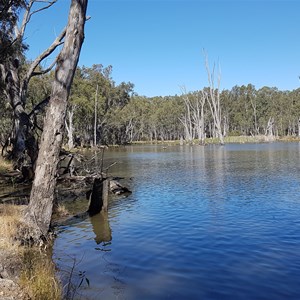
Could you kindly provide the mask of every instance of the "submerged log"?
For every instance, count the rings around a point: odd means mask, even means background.
[[[127,194],[125,193],[129,194],[132,193],[129,189],[118,182],[119,181],[114,180],[110,180],[110,186],[109,184],[110,190],[111,192],[117,195],[124,194],[124,193]]]

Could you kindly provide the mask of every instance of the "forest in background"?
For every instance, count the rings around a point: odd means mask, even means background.
[[[257,89],[251,84],[240,86],[235,86],[230,90],[219,90],[211,86],[198,91],[187,92],[183,86],[180,95],[161,97],[148,97],[137,95],[134,91],[134,84],[129,82],[115,83],[113,79],[111,66],[105,67],[100,64],[90,67],[78,67],[74,78],[67,112],[65,142],[71,149],[75,146],[90,146],[103,144],[114,145],[126,144],[138,141],[163,141],[184,139],[187,143],[197,139],[204,142],[205,138],[217,137],[216,122],[213,111],[213,104],[209,100],[211,93],[216,94],[219,105],[218,115],[223,136],[250,136],[265,135],[270,137],[295,136],[300,136],[300,88],[292,91],[281,91],[274,87],[265,87]],[[26,109],[28,114],[44,99],[50,95],[53,72],[31,78],[27,94],[27,105]],[[1,94],[0,101],[0,139],[2,146],[7,145],[7,141],[13,138],[13,111],[6,98]],[[40,137],[43,126],[43,113],[35,115],[33,122],[36,136]]]

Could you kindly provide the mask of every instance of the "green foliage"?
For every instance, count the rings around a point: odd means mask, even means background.
[[[179,140],[184,134],[184,129],[180,120],[185,113],[184,95],[179,96],[157,97],[149,98],[142,96],[134,95],[132,83],[123,83],[116,85],[111,76],[112,70],[110,66],[105,68],[101,65],[95,65],[90,68],[84,67],[77,70],[72,89],[70,109],[75,109],[74,123],[76,136],[86,145],[93,139],[95,99],[97,83],[99,87],[97,102],[97,142],[104,144],[122,144],[139,141]],[[276,88],[264,87],[258,90],[252,85],[234,86],[231,90],[225,90],[221,91],[222,120],[227,136],[259,136],[264,135],[269,118],[274,118],[274,134],[280,136],[298,134],[298,120],[300,116],[300,90],[290,91],[280,91]],[[204,122],[205,134],[207,138],[215,138],[214,124],[208,104],[204,104]],[[196,107],[199,95],[202,95],[200,90],[187,95],[192,106]],[[192,123],[193,129],[196,133],[196,124]]]
[[[93,135],[95,118],[95,108],[97,117],[97,138],[98,142],[111,144],[118,143],[123,143],[127,141],[123,139],[125,128],[125,123],[122,123],[122,110],[130,101],[133,91],[133,84],[123,82],[118,85],[116,85],[111,76],[112,71],[112,67],[110,66],[104,68],[101,64],[94,65],[90,68],[86,67],[78,68],[75,75],[71,91],[69,110],[74,111],[74,116],[73,125],[75,129],[75,139],[79,143],[88,144],[93,139]]]
[[[0,3],[0,40],[1,44],[0,53],[0,62],[4,61],[12,57],[14,53],[18,52],[19,53],[27,47],[21,42],[23,41],[14,40],[13,34],[14,28],[18,20],[18,14],[21,9],[25,6],[26,2],[25,0],[2,0]]]

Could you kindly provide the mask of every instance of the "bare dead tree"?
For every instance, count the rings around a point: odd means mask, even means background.
[[[217,88],[215,88],[215,64],[211,73],[208,60],[206,53],[204,53],[205,57],[205,65],[208,78],[209,87],[209,91],[207,95],[207,101],[209,105],[213,119],[216,132],[218,138],[221,145],[225,144],[224,143],[224,135],[222,129],[222,113],[220,99],[220,91],[221,73],[219,68],[219,70],[217,80]]]
[[[268,121],[265,131],[265,136],[267,137],[268,141],[273,141],[275,139],[274,132],[274,118],[272,117],[271,116],[268,120]]]
[[[205,116],[204,107],[207,100],[207,98],[205,93],[203,90],[198,92],[196,96],[196,100],[192,108],[193,121],[196,129],[200,145],[204,145],[205,143]]]
[[[184,87],[182,89],[183,94],[182,97],[184,101],[185,107],[185,111],[184,115],[180,119],[180,120],[184,127],[186,136],[186,140],[191,143],[197,135],[200,144],[205,144],[205,123],[204,119],[205,115],[204,107],[207,100],[207,96],[204,91],[200,91],[196,93],[190,94],[187,93]]]
[[[58,57],[55,72],[55,78],[52,87],[52,94],[47,108],[39,153],[37,161],[35,176],[32,187],[30,198],[30,202],[25,213],[24,220],[28,227],[28,236],[34,241],[38,241],[42,238],[47,236],[50,225],[54,200],[54,194],[56,183],[57,167],[59,160],[59,154],[63,140],[65,120],[69,94],[71,86],[77,65],[84,37],[84,27],[86,16],[87,0],[72,0],[69,13],[69,16],[64,45]]]
[[[194,131],[192,117],[191,106],[192,108],[191,102],[187,94],[186,89],[183,85],[181,88],[183,101],[184,101],[185,109],[184,115],[180,118],[179,119],[182,124],[183,124],[185,135],[185,139],[188,143],[192,143],[194,138]]]

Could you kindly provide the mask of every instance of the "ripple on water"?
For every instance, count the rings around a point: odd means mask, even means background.
[[[116,174],[129,172],[128,177],[134,177],[128,183],[134,192],[127,198],[115,198],[111,200],[108,218],[97,222],[89,219],[70,227],[63,228],[55,243],[55,255],[61,266],[66,267],[64,254],[81,258],[80,268],[85,271],[91,282],[90,289],[84,289],[84,297],[90,299],[163,299],[300,299],[300,257],[299,185],[300,174],[294,164],[299,157],[297,145],[275,144],[270,145],[227,145],[223,147],[181,147],[164,150],[148,147],[131,148],[122,152],[120,170],[115,169]]]

